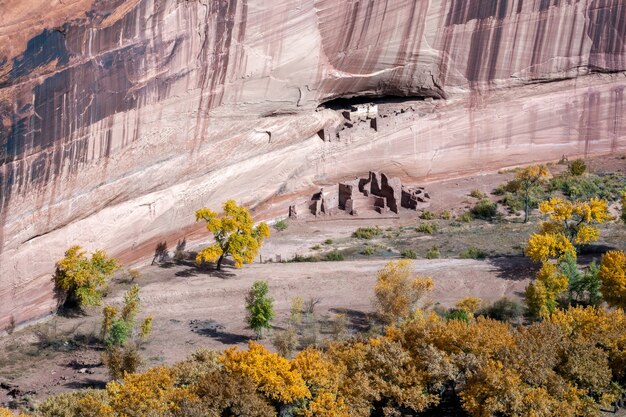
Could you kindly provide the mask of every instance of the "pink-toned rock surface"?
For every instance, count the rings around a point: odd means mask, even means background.
[[[71,243],[105,248],[112,254],[124,254],[190,225],[196,207],[216,206],[229,197],[256,207],[271,197],[375,170],[406,178],[448,176],[570,155],[608,153],[626,149],[626,126],[623,119],[626,60],[626,0],[272,0],[129,0],[0,1],[0,319],[0,328],[46,316],[54,307],[50,278],[55,261]],[[324,142],[316,133],[339,122],[340,116],[333,110],[315,111],[319,104],[334,98],[365,95],[431,96],[435,101],[422,103],[414,117],[406,117],[377,132],[353,132],[347,140]]]

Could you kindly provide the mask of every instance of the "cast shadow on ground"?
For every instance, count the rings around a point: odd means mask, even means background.
[[[177,272],[174,275],[178,277],[188,278],[193,277],[200,275],[212,276],[217,278],[224,279],[230,278],[236,276],[236,274],[224,269],[220,270],[204,268],[200,268],[196,266],[193,266]]]
[[[540,267],[539,263],[532,261],[529,257],[515,256],[503,256],[486,259],[486,261],[495,268],[496,276],[501,279],[517,281],[535,277]]]
[[[189,324],[191,331],[197,334],[208,337],[228,345],[235,344],[246,343],[251,339],[249,336],[227,332],[224,331],[224,326],[213,320],[191,320]]]
[[[349,309],[341,308],[332,308],[328,310],[336,314],[342,314],[346,316],[348,320],[348,327],[353,330],[357,332],[364,332],[368,330],[371,326],[373,321],[370,314],[361,311]]]
[[[87,378],[83,380],[71,381],[66,383],[62,386],[72,389],[89,389],[87,388],[96,389],[104,389],[106,386],[106,381],[104,381],[92,378]]]

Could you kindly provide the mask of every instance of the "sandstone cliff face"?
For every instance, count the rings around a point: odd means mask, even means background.
[[[46,2],[38,0],[0,0],[0,301],[0,328],[46,315],[54,308],[50,279],[54,262],[70,244],[79,243],[89,248],[102,247],[117,255],[149,246],[148,242],[190,225],[197,206],[216,206],[229,197],[256,206],[279,193],[295,192],[316,183],[378,169],[408,177],[434,177],[575,154],[611,152],[625,148],[624,99],[626,60],[626,0],[151,0],[73,0]],[[432,97],[435,103],[423,116],[369,138],[325,143],[316,132],[339,121],[332,110],[315,111],[320,104],[337,97],[394,95]]]

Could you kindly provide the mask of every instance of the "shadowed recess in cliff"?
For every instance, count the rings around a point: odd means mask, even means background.
[[[324,101],[317,107],[322,109],[343,110],[348,109],[352,106],[371,103],[376,104],[400,104],[405,102],[418,101],[422,101],[428,98],[433,98],[428,96],[394,96],[388,95],[386,96],[363,96],[341,97]]]

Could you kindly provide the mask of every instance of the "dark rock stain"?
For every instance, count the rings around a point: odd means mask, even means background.
[[[238,3],[238,0],[222,0],[209,3],[206,7],[206,14],[205,18],[208,23],[213,20],[214,24],[206,24],[202,49],[198,58],[201,69],[198,86],[201,92],[196,118],[196,128],[194,137],[193,150],[197,147],[208,127],[208,114],[211,109],[221,104],[225,93],[223,87],[227,78],[230,55]]]
[[[553,0],[540,0],[540,4],[539,9],[540,12],[546,11],[550,8],[551,2]]]
[[[462,25],[474,20],[481,20],[495,17],[499,19],[503,19],[507,16],[508,0],[452,0],[448,15],[446,19],[447,25]]]
[[[502,37],[502,20],[508,16],[509,0],[494,0],[490,1],[480,0],[453,0],[446,20],[451,25],[463,25],[473,20],[477,20],[475,29],[472,31],[466,71],[466,78],[472,85],[484,79],[483,70],[486,62],[487,80],[494,80],[497,76],[497,67]]]
[[[543,58],[543,54],[542,54],[545,41],[546,29],[548,21],[548,13],[546,12],[547,8],[542,10],[540,15],[537,21],[537,25],[534,38],[532,47],[531,66],[531,73],[535,75],[539,74],[538,65],[542,63]]]
[[[66,47],[64,29],[57,29],[51,30],[45,29],[42,33],[29,40],[26,49],[22,55],[14,59],[13,65],[9,75],[7,84],[21,77],[28,75],[35,70],[57,60],[57,67],[65,65],[69,62],[69,52]]]
[[[587,35],[591,38],[592,42],[590,54],[590,66],[598,68],[604,68],[609,71],[622,70],[626,65],[626,3],[622,0],[593,0],[590,5],[587,11],[587,15],[589,22],[587,29]]]

